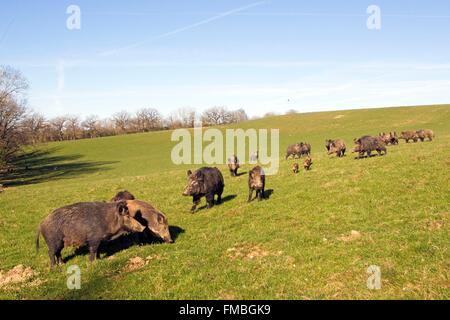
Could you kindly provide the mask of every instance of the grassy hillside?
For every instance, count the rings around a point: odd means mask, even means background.
[[[293,175],[290,170],[293,160],[281,160],[280,174],[268,177],[266,189],[274,190],[269,200],[247,204],[247,174],[232,179],[224,166],[219,166],[225,177],[225,197],[230,200],[212,209],[190,214],[191,199],[182,197],[187,166],[174,166],[170,159],[170,152],[175,143],[170,142],[170,132],[164,132],[47,144],[21,160],[30,168],[0,180],[10,185],[0,196],[0,269],[3,273],[20,264],[33,269],[36,274],[26,282],[0,287],[0,298],[27,299],[43,298],[48,299],[110,298],[115,299],[339,299],[421,298],[432,299],[450,298],[450,216],[450,105],[435,106],[343,111],[279,116],[247,122],[234,127],[247,128],[279,128],[281,135],[281,157],[289,143],[305,141],[311,142],[314,164],[311,171]],[[103,247],[101,259],[90,265],[86,254],[75,255],[63,266],[49,272],[45,243],[37,256],[33,247],[38,224],[51,210],[73,202],[109,200],[118,190],[127,189],[139,198],[150,202],[167,214],[176,240],[174,244],[151,244],[121,249],[126,238]],[[428,128],[435,130],[436,141],[387,147],[388,156],[357,160],[351,154],[341,159],[328,156],[324,147],[324,139],[342,137],[350,148],[353,138],[383,131]],[[66,268],[74,263],[81,267],[81,290],[69,291],[66,286]],[[366,285],[369,265],[380,266],[382,274],[382,290],[368,290]],[[130,268],[129,259],[141,257],[146,263]],[[74,250],[64,249],[63,257],[71,256]],[[351,230],[359,232],[360,236],[350,237]],[[251,166],[245,165],[240,172],[247,172]]]

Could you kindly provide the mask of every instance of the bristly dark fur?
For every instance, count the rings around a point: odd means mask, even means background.
[[[202,197],[205,196],[207,203],[207,208],[210,208],[214,206],[214,198],[217,194],[217,203],[221,203],[221,199],[225,184],[222,174],[219,169],[215,168],[208,167],[204,167],[197,170],[193,173],[189,170],[188,173],[188,182],[184,192],[183,193],[184,196],[193,196],[193,207],[191,208],[191,212],[195,211]]]

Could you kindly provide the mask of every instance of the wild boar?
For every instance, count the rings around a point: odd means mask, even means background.
[[[215,168],[208,167],[204,167],[195,171],[193,174],[191,170],[187,171],[188,180],[187,185],[183,193],[183,196],[193,196],[193,207],[191,208],[191,212],[195,211],[202,197],[205,196],[207,203],[207,208],[212,208],[214,205],[214,198],[217,194],[217,203],[220,204],[222,195],[224,188],[224,180],[222,174],[219,169]]]
[[[239,164],[239,160],[238,160],[237,156],[233,155],[228,160],[228,166],[231,176],[235,177],[237,176],[237,172],[240,166]]]
[[[332,144],[334,140],[328,139],[326,140],[325,141],[325,146],[327,150],[327,152],[329,152]]]
[[[286,153],[286,160],[291,156],[293,156],[294,159],[301,156],[301,147],[302,147],[300,143],[298,143],[288,146]]]
[[[346,147],[345,142],[341,139],[338,139],[334,140],[326,140],[326,146],[329,155],[335,153],[337,157],[342,157],[344,156],[346,151]]]
[[[414,131],[402,131],[400,135],[400,139],[403,139],[407,142],[405,143],[409,143],[409,140],[414,140],[412,141],[417,142],[419,138],[416,132]]]
[[[299,165],[298,163],[294,163],[292,167],[293,173],[297,174],[299,171]]]
[[[387,134],[383,132],[384,133],[379,133],[379,136],[383,142],[387,145],[389,144],[391,139],[391,135],[389,134]]]
[[[164,213],[155,208],[150,204],[146,202],[138,200],[127,200],[126,203],[129,211],[129,215],[138,221],[142,225],[147,229],[144,232],[148,231],[155,236],[158,237],[167,243],[173,243],[169,228],[168,220]]]
[[[257,197],[259,202],[260,201],[265,197],[264,192],[265,194],[264,188],[265,190],[265,175],[264,171],[260,166],[256,166],[249,172],[249,176],[248,181],[249,191],[248,202],[252,202],[253,191],[256,191],[256,199]]]
[[[398,145],[399,141],[398,137],[396,132],[394,131],[395,132],[390,132],[390,141],[389,141],[391,145]]]
[[[114,198],[111,199],[111,202],[125,201],[128,200],[135,200],[135,196],[126,190],[125,190],[117,193]]]
[[[383,155],[382,154],[383,151],[385,156],[387,153],[386,145],[383,140],[379,137],[368,136],[364,136],[358,139],[354,139],[354,141],[356,145],[353,151],[353,152],[357,152],[359,154],[357,158],[359,158],[363,157],[364,153],[367,153],[367,157],[371,157],[371,152],[373,151],[377,151],[379,155]]]
[[[305,160],[303,164],[305,170],[310,170],[311,167],[313,163],[311,158],[309,157],[306,159]]]
[[[305,143],[301,142],[300,145],[300,156],[301,156],[305,155],[309,157],[311,153],[311,145],[309,143]]]
[[[110,240],[116,238],[122,234],[128,232],[141,232],[146,228],[130,216],[126,201],[121,201],[114,203],[96,202],[78,203],[60,208],[55,210],[48,216],[43,221],[39,226],[36,241],[36,250],[39,250],[39,237],[41,233],[47,244],[50,263],[52,267],[57,263],[63,263],[61,253],[64,247],[73,246],[78,247],[87,244],[89,248],[91,263],[98,255],[98,247],[102,241]]]
[[[434,132],[432,130],[428,129],[424,130],[423,129],[416,131],[418,137],[423,143],[426,138],[430,140],[428,141],[432,141],[434,137]]]

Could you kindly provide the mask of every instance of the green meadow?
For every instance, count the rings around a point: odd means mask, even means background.
[[[224,203],[209,210],[203,209],[191,215],[192,199],[181,195],[186,182],[186,170],[201,166],[173,165],[170,156],[174,143],[169,131],[47,144],[34,147],[17,160],[18,171],[0,177],[0,183],[7,187],[0,195],[0,299],[450,299],[450,105],[430,106],[324,112],[269,117],[219,129],[233,128],[280,129],[280,168],[277,175],[267,177],[266,188],[271,197],[261,202],[247,203],[247,173],[232,179],[225,165],[218,165],[225,178]],[[35,241],[38,224],[54,209],[74,202],[107,201],[124,188],[140,199],[149,202],[167,214],[175,244],[152,243],[144,245],[133,244],[129,235],[103,245],[100,259],[90,265],[86,251],[69,248],[62,251],[67,263],[50,271],[45,241],[41,238],[41,250],[36,254]],[[389,146],[387,155],[358,160],[351,152],[354,138],[367,134],[376,135],[381,132],[423,129],[433,129],[436,136],[433,142],[406,143],[401,139],[399,146]],[[312,146],[313,170],[294,175],[290,169],[295,160],[284,160],[286,146],[299,141],[308,141]],[[347,154],[343,159],[327,155],[324,143],[327,138],[343,138],[347,145]],[[31,268],[33,274],[20,281],[1,285],[6,273],[18,265]],[[66,284],[70,264],[81,268],[81,290],[69,290]],[[367,288],[368,268],[373,265],[381,269],[381,288],[373,291]],[[246,173],[252,166],[245,164],[239,171]]]

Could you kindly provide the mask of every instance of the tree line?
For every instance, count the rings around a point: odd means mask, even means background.
[[[23,146],[33,144],[55,141],[73,140],[161,130],[168,130],[180,128],[193,128],[197,119],[201,119],[203,126],[209,126],[236,123],[248,120],[248,116],[243,109],[231,110],[221,106],[212,107],[199,114],[193,108],[181,108],[171,113],[165,118],[156,108],[143,108],[134,113],[123,111],[116,113],[108,118],[103,118],[93,115],[82,118],[76,115],[67,115],[51,118],[47,118],[42,114],[32,111],[27,105],[27,92],[30,84],[20,71],[8,66],[0,66],[0,169],[10,163]]]

